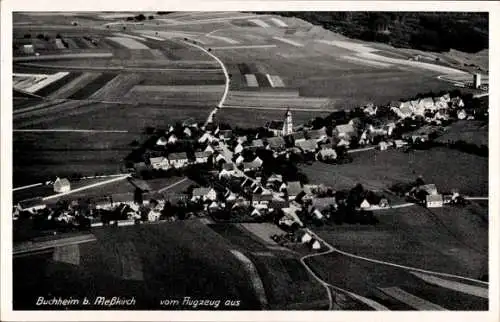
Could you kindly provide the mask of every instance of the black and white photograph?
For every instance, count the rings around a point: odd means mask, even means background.
[[[11,172],[1,181],[13,179],[11,189],[1,188],[11,201],[2,220],[8,220],[11,239],[11,311],[67,311],[487,311],[491,309],[490,248],[489,114],[490,34],[492,19],[488,8],[481,10],[386,10],[286,10],[224,10],[224,2],[215,10],[136,10],[132,5],[128,11],[12,11],[11,68],[11,89],[2,84],[2,94],[11,91]]]

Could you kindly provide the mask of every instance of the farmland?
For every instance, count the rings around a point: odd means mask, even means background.
[[[478,156],[444,148],[434,148],[429,150],[404,153],[395,150],[381,151],[369,151],[353,154],[354,161],[348,164],[336,165],[330,165],[317,162],[310,166],[306,164],[300,168],[306,174],[311,182],[328,184],[337,189],[349,189],[360,183],[368,189],[383,190],[396,183],[401,182],[408,183],[414,181],[418,176],[422,176],[424,181],[428,183],[434,183],[440,191],[450,191],[457,188],[463,194],[474,196],[486,196],[488,192],[488,158]]]
[[[198,298],[214,297],[241,301],[238,309],[257,309],[259,304],[238,259],[228,255],[228,250],[231,246],[221,237],[196,221],[188,221],[171,224],[165,224],[120,228],[110,233],[110,228],[92,230],[97,241],[77,245],[79,249],[79,262],[76,266],[57,261],[51,253],[43,255],[25,257],[14,260],[14,295],[15,309],[34,309],[35,298],[43,294],[51,294],[57,296],[78,297],[115,296],[118,291],[121,296],[135,296],[137,303],[131,309],[166,309],[159,306],[162,298],[176,298],[182,300],[183,295]],[[189,307],[178,306],[167,309],[189,309]],[[33,281],[37,281],[37,289],[32,288]],[[34,273],[30,268],[41,267]],[[186,274],[197,278],[186,279]],[[220,309],[232,309],[221,305]],[[134,271],[123,270],[128,267]],[[67,281],[72,281],[70,288]]]

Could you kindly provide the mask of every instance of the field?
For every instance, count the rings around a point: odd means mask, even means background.
[[[66,132],[43,132],[27,133],[23,132],[14,134],[13,150],[14,186],[18,186],[53,179],[57,176],[64,177],[79,173],[85,176],[91,176],[97,173],[114,174],[119,172],[123,159],[131,151],[130,142],[141,139],[140,133],[88,133]]]
[[[117,291],[122,297],[135,296],[137,303],[130,309],[166,309],[171,310],[190,309],[186,306],[160,307],[160,301],[166,298],[182,300],[182,296],[190,296],[194,299],[209,298],[240,300],[240,305],[237,309],[258,309],[258,304],[247,277],[238,260],[229,254],[230,245],[222,238],[196,221],[181,222],[134,227],[94,229],[93,233],[98,241],[79,244],[79,265],[73,265],[57,261],[51,253],[14,259],[14,309],[35,309],[35,298],[43,294],[66,297],[74,297],[116,296]],[[221,304],[220,309],[231,310]],[[31,267],[40,267],[34,273]],[[196,276],[196,278],[186,278],[186,276]]]
[[[437,142],[444,143],[461,141],[478,146],[488,146],[488,124],[483,122],[477,121],[476,122],[470,121],[460,121],[449,126],[446,131],[443,135],[436,139]]]
[[[417,206],[376,212],[380,223],[375,226],[363,226],[343,225],[316,229],[317,233],[328,242],[340,250],[361,256],[408,266],[480,279],[488,272],[488,229],[487,208],[473,204],[463,208],[445,208],[428,210]],[[392,309],[411,309],[399,303],[388,303],[377,297],[376,287],[399,287],[413,294],[449,309],[486,309],[487,301],[476,297],[427,284],[411,275],[406,270],[347,257],[338,253],[309,260],[316,271],[334,285],[349,289],[362,295],[371,297]],[[478,285],[472,282],[465,282],[449,277],[442,277],[449,280]]]
[[[366,189],[383,190],[398,182],[408,183],[414,181],[420,175],[426,183],[435,183],[439,191],[449,192],[453,189],[458,189],[463,194],[473,196],[488,196],[488,159],[474,155],[445,148],[434,148],[429,150],[406,153],[394,150],[382,151],[369,151],[352,154],[354,161],[348,164],[338,165],[332,165],[316,162],[312,165],[304,165],[300,168],[308,177],[311,183],[322,183],[330,185],[336,189],[350,189],[360,182]]]

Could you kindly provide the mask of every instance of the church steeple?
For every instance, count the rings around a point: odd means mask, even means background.
[[[291,134],[293,132],[293,128],[292,115],[290,109],[288,108],[285,114],[285,118],[283,128],[283,136]]]

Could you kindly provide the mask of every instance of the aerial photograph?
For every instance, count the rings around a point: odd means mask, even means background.
[[[489,311],[489,165],[489,12],[245,11],[36,12],[18,11],[12,14],[12,185],[12,311],[90,310],[183,311],[271,310],[280,311]]]

